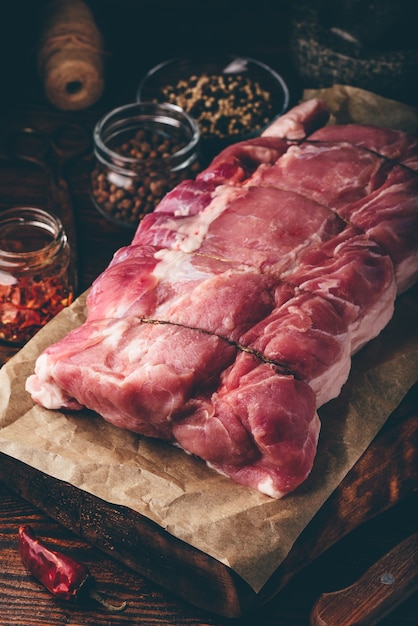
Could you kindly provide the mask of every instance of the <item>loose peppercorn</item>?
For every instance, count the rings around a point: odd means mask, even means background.
[[[167,84],[161,88],[161,99],[179,106],[195,118],[199,125],[202,137],[214,136],[220,138],[257,131],[269,123],[273,115],[273,107],[270,93],[262,88],[259,82],[241,74],[223,75],[210,75],[205,73],[200,76],[192,75],[188,80],[182,79],[174,84]]]

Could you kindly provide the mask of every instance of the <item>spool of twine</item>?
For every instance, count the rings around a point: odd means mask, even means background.
[[[79,110],[89,107],[97,101],[102,94],[104,85],[102,37],[89,7],[81,0],[55,0],[46,6],[46,22],[39,42],[38,61],[38,71],[44,87],[45,94],[49,101],[58,108],[64,110]]]

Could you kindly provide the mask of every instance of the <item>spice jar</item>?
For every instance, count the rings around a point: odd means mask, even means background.
[[[151,68],[141,80],[137,92],[137,102],[164,102],[177,105],[197,121],[201,137],[201,151],[207,163],[228,145],[257,136],[288,108],[289,100],[289,90],[285,81],[273,68],[256,59],[231,54],[215,53],[208,55],[193,54],[189,57],[178,57],[166,60]]]
[[[0,341],[21,346],[62,309],[73,301],[75,293],[75,270],[71,262],[69,245],[60,220],[53,215],[42,209],[34,207],[16,207],[0,213]]]
[[[200,168],[199,157],[199,144],[200,134],[196,121],[175,104],[143,102],[128,104],[113,110],[100,119],[96,125],[93,135],[94,140],[95,164],[91,174],[91,187],[93,200],[99,212],[111,221],[130,228],[135,228],[143,217],[154,209],[166,193],[186,178],[193,178]]]

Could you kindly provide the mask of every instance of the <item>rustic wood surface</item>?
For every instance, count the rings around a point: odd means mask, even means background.
[[[303,611],[295,623],[307,624],[311,602],[323,592],[341,589],[354,582],[368,568],[396,544],[409,536],[417,527],[418,483],[418,383],[398,407],[373,443],[304,531],[283,563],[258,595],[251,591],[245,583],[218,562],[175,539],[138,514],[104,502],[4,455],[0,458],[0,480],[15,497],[33,505],[38,514],[33,520],[37,533],[58,547],[76,555],[80,541],[89,546],[89,552],[79,550],[82,561],[89,559],[88,553],[97,555],[98,563],[111,558],[118,568],[126,566],[140,575],[164,588],[166,597],[174,593],[180,607],[181,597],[207,611],[208,623],[221,624],[227,623],[221,618],[211,618],[210,613],[225,616],[241,616],[238,624],[250,624],[251,617],[259,616],[260,624],[283,624],[283,603],[287,620],[295,609]],[[19,561],[16,549],[17,526],[28,521],[25,516],[15,520],[14,542],[15,558]],[[296,605],[289,610],[286,603],[298,589],[300,594]],[[72,543],[68,546],[62,526],[71,531]],[[41,522],[44,518],[41,511],[48,513],[51,518],[46,529]],[[408,574],[416,574],[417,564],[415,559],[408,570]],[[54,521],[60,523],[60,541],[56,538]],[[165,623],[166,616],[162,613],[160,623]],[[130,601],[137,601],[135,594]]]
[[[209,48],[216,33],[217,47],[241,52],[273,64],[287,79],[292,89],[292,100],[296,101],[301,87],[292,72],[287,53],[287,2],[278,2],[275,9],[265,0],[258,4],[258,11],[243,8],[240,2],[225,3],[214,1],[205,18],[195,16],[194,3],[174,4],[168,1],[140,4],[130,1],[97,0],[90,3],[106,38],[106,90],[102,100],[87,111],[65,113],[53,108],[45,99],[36,70],[36,30],[39,26],[39,4],[27,1],[6,4],[3,22],[7,31],[1,42],[0,141],[0,210],[21,203],[46,204],[44,175],[33,166],[18,164],[6,158],[6,137],[13,129],[35,125],[48,132],[63,122],[75,121],[91,131],[99,116],[110,108],[133,100],[138,80],[142,73],[156,62],[183,52],[202,43]],[[0,624],[5,626],[90,625],[142,624],[146,626],[159,625],[227,626],[231,621],[198,608],[160,587],[65,527],[31,503],[30,493],[24,498],[11,489],[6,477],[0,485]],[[363,524],[322,553],[333,537],[327,537],[321,517],[317,518],[311,538],[305,536],[306,566],[299,552],[288,570],[301,569],[278,594],[254,614],[232,622],[244,626],[308,626],[310,612],[321,593],[343,588],[357,580],[372,563],[417,529],[418,504],[417,479],[412,470],[415,455],[408,463],[409,478],[386,511]],[[126,600],[129,604],[123,613],[111,614],[93,604],[71,606],[58,602],[26,572],[17,552],[17,528],[22,523],[28,523],[55,548],[66,552],[87,564],[97,580],[100,591],[114,601]],[[130,241],[130,234],[113,226],[96,212],[89,197],[90,156],[86,156],[70,165],[66,171],[74,204],[79,246],[80,292],[106,267],[114,251]],[[416,440],[418,413],[416,388],[399,410],[401,428],[389,425],[384,440],[390,448],[394,437],[402,437],[403,445],[412,455]],[[381,622],[383,626],[417,626],[418,596],[414,594]],[[359,463],[350,497],[359,498],[359,480],[365,470]],[[382,452],[382,477],[391,476],[391,459]],[[338,516],[338,507],[344,507],[344,498],[328,502],[329,512]],[[381,501],[369,502],[371,512],[381,509]],[[8,359],[10,350],[4,347],[0,351],[1,361]],[[273,595],[275,580],[271,589],[265,589],[266,596]],[[182,574],[173,570],[173,577]]]
[[[265,626],[308,626],[310,611],[321,593],[346,587],[358,579],[369,566],[416,528],[417,494],[413,495],[350,535],[301,572],[265,607],[239,620],[228,620],[197,608],[162,589],[82,540],[10,490],[6,485],[0,483],[0,601],[1,605],[0,624],[7,626],[14,624],[25,626],[67,625],[72,626],[142,624],[146,626],[159,625],[225,626],[232,624],[251,626],[255,623]],[[27,573],[17,552],[17,528],[20,523],[29,523],[41,537],[45,538],[53,548],[61,550],[86,563],[97,580],[100,591],[112,601],[127,600],[128,606],[122,614],[110,614],[92,604],[68,605],[57,601]],[[381,622],[383,626],[415,626],[418,613],[418,598],[416,593]]]
[[[322,594],[314,606],[311,615],[312,626],[328,626],[333,623],[342,626],[349,626],[353,623],[378,623],[396,606],[418,590],[418,531],[402,541],[369,568],[356,582],[344,589],[333,592]]]

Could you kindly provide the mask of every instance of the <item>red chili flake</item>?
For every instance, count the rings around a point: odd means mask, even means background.
[[[74,296],[72,289],[62,284],[62,280],[56,277],[47,277],[40,282],[36,281],[31,278],[20,279],[19,284],[0,286],[0,316],[1,320],[0,331],[0,339],[17,344],[23,344],[27,341],[43,326],[49,321],[61,310],[72,303]]]

